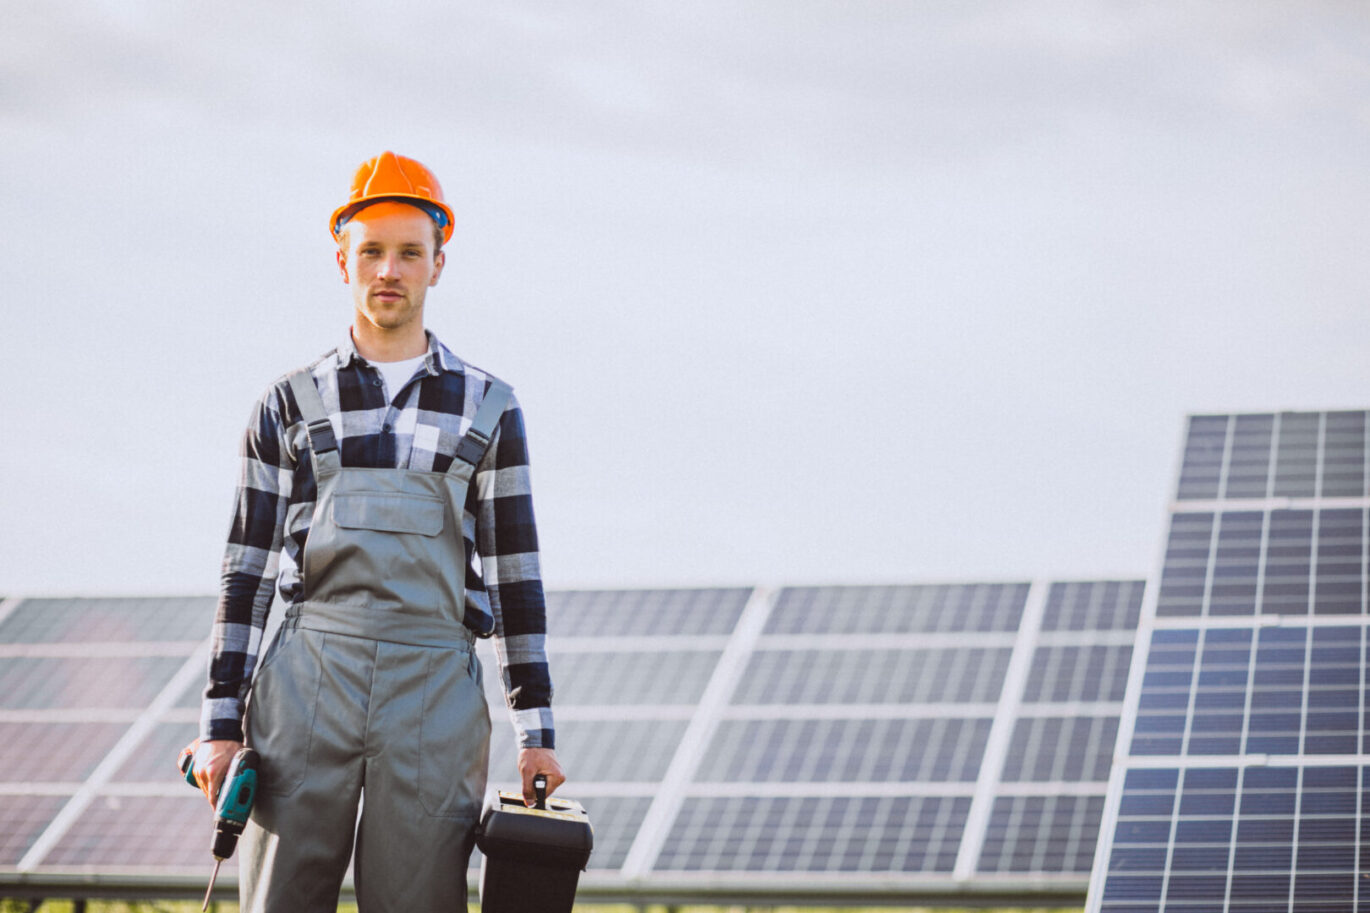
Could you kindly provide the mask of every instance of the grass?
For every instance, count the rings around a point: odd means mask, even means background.
[[[680,906],[617,904],[576,904],[575,913],[873,913],[1079,913],[1078,909],[1010,908],[963,910],[948,908],[906,907],[830,907],[760,906]],[[200,908],[199,902],[161,901],[147,901],[139,902],[91,900],[86,907],[86,913],[196,913]],[[74,913],[74,903],[70,900],[47,900],[38,909],[38,913]],[[0,913],[26,913],[30,908],[27,901],[13,898],[0,898]],[[210,910],[220,913],[238,913],[238,904],[218,903],[211,905]],[[356,904],[342,904],[338,913],[357,913]],[[479,913],[479,904],[471,903],[468,913]]]

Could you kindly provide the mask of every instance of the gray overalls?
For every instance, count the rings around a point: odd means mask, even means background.
[[[290,608],[254,679],[245,720],[247,742],[261,754],[261,789],[241,844],[240,894],[243,913],[333,911],[355,842],[354,877],[360,911],[408,913],[466,910],[466,866],[486,783],[490,724],[471,633],[462,623],[465,606],[465,556],[461,527],[467,491],[511,392],[507,385],[493,381],[447,473],[385,468],[343,468],[324,405],[307,369],[290,376],[289,384],[307,425],[318,496],[300,564],[302,595]]]

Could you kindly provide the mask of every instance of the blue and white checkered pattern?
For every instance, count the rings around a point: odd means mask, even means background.
[[[201,719],[201,738],[241,740],[244,703],[261,648],[262,636],[276,587],[288,604],[300,596],[299,568],[318,492],[309,455],[308,433],[284,376],[259,399],[244,437],[241,474],[224,562],[209,675]],[[494,635],[508,703],[521,747],[554,747],[550,681],[544,645],[546,622],[524,426],[517,400],[511,398],[468,490],[463,520],[469,598],[464,622],[478,635]],[[403,389],[388,394],[381,374],[358,354],[349,335],[345,343],[310,366],[332,425],[343,467],[388,468],[446,472],[489,386],[488,375],[462,362],[429,333],[429,354]]]

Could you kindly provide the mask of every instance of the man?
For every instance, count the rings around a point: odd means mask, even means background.
[[[489,724],[472,637],[493,635],[520,747],[518,765],[526,801],[532,805],[534,775],[546,773],[549,793],[565,780],[552,747],[551,688],[544,651],[545,617],[521,412],[507,385],[458,359],[423,327],[426,293],[441,277],[453,218],[433,173],[413,160],[387,152],[359,166],[348,200],[330,220],[343,281],[350,286],[355,315],[347,340],[338,348],[273,385],[260,400],[244,438],[242,475],[226,554],[195,768],[197,780],[212,802],[243,738],[261,754],[261,789],[240,848],[240,891],[243,911],[332,911],[355,844],[354,877],[361,911],[465,910],[467,864],[486,781]],[[276,584],[288,606],[280,631],[253,677],[261,637]]]

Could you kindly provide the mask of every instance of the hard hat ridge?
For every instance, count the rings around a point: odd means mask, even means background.
[[[346,224],[357,212],[369,205],[388,200],[410,204],[426,212],[442,230],[444,242],[450,240],[453,230],[454,215],[445,203],[441,187],[435,175],[427,168],[415,160],[387,151],[361,164],[354,175],[347,203],[335,210],[330,220],[330,229],[335,239]]]

